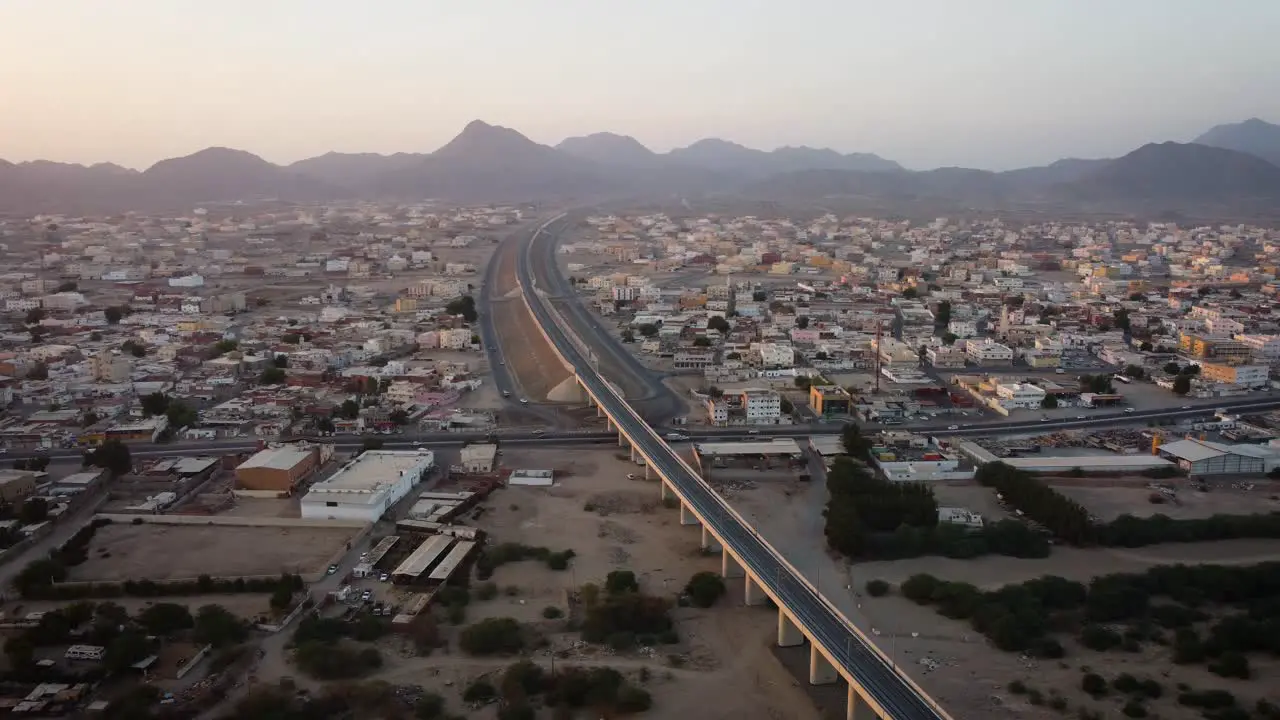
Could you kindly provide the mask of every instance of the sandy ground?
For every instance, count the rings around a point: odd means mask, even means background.
[[[1216,488],[1209,492],[1200,492],[1188,487],[1186,481],[1174,480],[1172,484],[1177,488],[1176,502],[1153,504],[1149,501],[1152,491],[1144,487],[1115,487],[1055,486],[1055,489],[1080,503],[1093,514],[1105,521],[1126,513],[1138,516],[1147,516],[1159,513],[1176,519],[1203,518],[1218,514],[1245,514],[1280,511],[1280,502],[1271,498],[1277,497],[1271,483],[1262,480],[1252,491],[1236,489],[1229,487]]]
[[[928,573],[947,580],[965,581],[989,589],[1051,573],[1083,582],[1102,574],[1142,571],[1154,565],[1184,563],[1245,564],[1280,559],[1280,540],[1249,540],[1165,545],[1129,550],[1056,548],[1048,559],[1028,560],[991,556],[970,560],[953,560],[937,557],[850,565],[824,550],[821,511],[827,496],[821,484],[760,483],[732,498],[735,505],[780,552],[810,578],[855,623],[955,717],[1051,717],[1054,712],[1032,706],[1004,689],[1016,678],[1044,691],[1059,687],[1074,707],[1081,702],[1119,716],[1117,704],[1085,701],[1078,691],[1081,665],[1111,677],[1121,672],[1147,673],[1164,684],[1166,696],[1173,693],[1173,682],[1161,676],[1168,668],[1166,661],[1154,659],[1144,664],[1135,656],[1117,653],[1100,654],[1070,647],[1065,669],[1055,661],[1037,661],[994,650],[965,623],[952,621],[894,595],[874,600],[861,591],[868,580],[880,578],[896,585],[916,573]],[[988,490],[973,486],[942,486],[937,489],[940,502],[967,506],[995,518]],[[1232,683],[1208,674],[1201,668],[1174,668],[1172,672],[1190,675],[1189,683],[1196,688],[1232,687]],[[1161,718],[1197,717],[1175,713],[1172,701],[1161,700]],[[1240,695],[1252,698],[1261,694],[1257,683]]]
[[[533,401],[545,401],[549,392],[571,375],[538,329],[537,324],[520,295],[516,275],[516,259],[523,246],[512,243],[502,247],[490,260],[499,264],[495,273],[494,286],[490,290],[492,320],[501,350],[514,381],[523,396]]]
[[[285,528],[199,525],[115,524],[99,528],[91,543],[88,561],[72,569],[71,579],[76,581],[193,578],[203,574],[219,577],[270,575],[283,572],[310,573],[318,571],[355,533],[350,528]]]
[[[776,619],[771,610],[743,607],[741,583],[730,584],[730,595],[711,610],[679,609],[673,612],[682,640],[681,644],[617,655],[600,648],[575,648],[576,633],[565,632],[564,620],[543,620],[541,612],[547,606],[565,607],[566,592],[576,584],[602,582],[609,571],[620,569],[634,570],[646,592],[669,595],[677,592],[694,572],[719,569],[719,558],[700,553],[698,529],[680,526],[677,512],[661,507],[657,483],[625,479],[636,467],[605,450],[576,452],[568,464],[562,451],[507,450],[505,463],[513,467],[557,467],[566,470],[555,486],[547,488],[509,487],[492,495],[480,523],[499,542],[521,542],[557,550],[571,548],[577,553],[568,571],[556,572],[533,560],[499,567],[491,580],[514,593],[468,606],[468,622],[490,616],[510,616],[532,624],[551,641],[551,649],[568,651],[570,657],[555,659],[556,665],[607,665],[624,672],[652,693],[656,704],[647,717],[676,718],[757,718],[815,720],[819,717],[803,686],[772,655]],[[502,669],[512,660],[488,660],[441,652],[420,659],[399,651],[401,640],[390,639],[386,667],[377,677],[388,681],[418,683],[443,693],[453,708],[461,709],[460,692],[473,678]],[[494,718],[495,708],[467,715],[473,718]],[[549,667],[551,658],[544,649],[534,659]],[[640,668],[648,669],[649,680],[640,683]],[[457,630],[444,625],[447,639],[452,639]],[[680,656],[675,664],[667,656]]]

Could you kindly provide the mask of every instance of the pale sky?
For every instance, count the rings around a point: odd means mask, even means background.
[[[1214,124],[1258,117],[1280,123],[1280,0],[513,0],[0,0],[0,159],[119,163],[136,168],[213,145],[236,147],[282,164],[332,150],[348,152],[429,152],[446,142],[473,118],[515,128],[540,143],[603,130],[631,135],[659,152],[712,135],[764,150],[791,143],[874,153],[916,169],[952,165],[998,169],[1041,164],[1063,157],[1117,156],[1149,141],[1188,140]]]

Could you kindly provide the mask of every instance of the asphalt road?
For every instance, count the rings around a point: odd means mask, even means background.
[[[550,297],[561,301],[558,308],[577,336],[588,344],[601,360],[612,369],[625,373],[627,378],[613,377],[609,379],[624,388],[644,388],[643,393],[637,396],[628,395],[627,400],[652,424],[663,425],[684,412],[684,403],[662,380],[665,375],[646,367],[626,348],[603,328],[596,317],[585,308],[561,271],[555,257],[555,249],[564,230],[571,226],[573,215],[570,219],[554,221],[545,232],[537,233],[532,239],[529,253],[536,266],[530,268],[530,276],[537,280],[539,288]]]
[[[1226,401],[1185,409],[1152,410],[1129,413],[1112,411],[1090,415],[1083,419],[1059,419],[1047,421],[1002,421],[965,424],[952,431],[948,422],[913,423],[899,425],[861,424],[867,430],[893,429],[953,436],[977,436],[1039,432],[1063,429],[1083,429],[1143,425],[1153,420],[1210,417],[1217,408],[1237,412],[1254,412],[1280,408],[1280,397]],[[498,430],[491,434],[479,432],[407,432],[402,435],[372,435],[367,437],[383,440],[383,447],[390,449],[424,446],[458,446],[464,443],[495,439],[502,443],[560,445],[591,444],[617,440],[613,432],[593,430],[553,430],[542,432],[526,430]],[[682,427],[669,429],[689,436],[692,441],[726,441],[758,439],[774,437],[802,437],[839,433],[842,422],[769,427],[763,429]],[[133,456],[171,456],[242,452],[256,449],[255,439],[247,437],[202,441],[130,444]],[[54,458],[81,458],[81,450],[60,448],[50,451],[34,450],[13,452],[6,456],[14,459],[39,455]],[[366,436],[345,435],[326,438],[309,438],[335,444],[339,450],[352,450],[362,446]]]
[[[533,229],[523,228],[513,233],[502,241],[495,255],[487,265],[477,306],[482,343],[488,360],[491,378],[500,393],[508,393],[504,398],[504,404],[513,409],[546,422],[549,427],[560,426],[561,417],[554,408],[535,404],[524,405],[518,402],[524,394],[505,362],[506,354],[494,326],[491,302],[496,291],[497,277],[500,264],[497,260],[498,254],[513,249],[512,246],[522,246],[531,240]]]
[[[522,288],[539,322],[565,358],[576,368],[580,379],[601,402],[634,443],[721,538],[764,585],[786,605],[788,611],[885,712],[896,720],[938,719],[946,717],[931,699],[918,691],[885,660],[825,599],[712,490],[612,388],[608,385],[559,328],[542,298],[536,293],[528,254],[521,254],[518,267]]]

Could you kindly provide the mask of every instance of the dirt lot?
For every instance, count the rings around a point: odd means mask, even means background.
[[[88,561],[73,568],[70,579],[76,581],[147,579],[157,580],[191,578],[204,574],[221,577],[272,575],[283,572],[312,573],[319,571],[334,553],[341,549],[356,531],[349,528],[287,528],[202,525],[115,524],[99,528],[91,543]]]
[[[557,550],[571,548],[577,553],[568,571],[556,572],[533,560],[498,567],[491,580],[501,588],[513,588],[513,595],[501,591],[493,601],[473,601],[466,611],[468,623],[484,617],[509,616],[533,624],[551,641],[551,649],[569,653],[555,662],[585,666],[608,665],[628,674],[635,683],[643,667],[651,679],[642,683],[654,696],[654,708],[645,716],[659,718],[763,718],[816,720],[818,715],[804,689],[771,654],[777,620],[771,610],[743,607],[741,582],[730,584],[730,595],[712,610],[677,609],[674,613],[682,640],[679,645],[619,654],[604,649],[577,647],[577,633],[565,632],[565,620],[543,620],[541,611],[547,606],[565,607],[566,592],[576,584],[602,582],[609,571],[628,568],[636,573],[644,591],[672,595],[698,570],[719,570],[720,558],[700,554],[698,529],[680,526],[677,512],[660,505],[657,483],[625,479],[636,466],[616,458],[612,451],[577,451],[566,464],[564,451],[508,450],[504,462],[511,467],[555,467],[564,471],[553,488],[511,487],[497,491],[487,502],[488,510],[479,522],[499,542],[521,542]],[[499,670],[512,661],[471,658],[452,653],[413,658],[391,650],[379,679],[420,684],[442,691],[453,708],[460,708],[459,691],[475,677]],[[495,708],[468,717],[494,718]],[[534,659],[547,666],[551,658],[541,653]],[[444,626],[451,641],[456,630]]]
[[[494,318],[494,327],[513,378],[525,396],[532,401],[545,401],[549,393],[570,376],[560,359],[543,336],[523,300],[517,297],[491,301],[491,305]]]
[[[516,276],[516,257],[523,246],[508,242],[490,261],[498,263],[493,286],[487,290],[491,298],[491,311],[495,332],[508,368],[522,396],[534,401],[545,401],[549,392],[571,375],[538,329],[537,324],[520,296]]]
[[[1176,502],[1153,504],[1149,501],[1152,491],[1144,487],[1113,487],[1055,486],[1056,490],[1075,500],[1105,522],[1126,513],[1138,516],[1147,516],[1159,513],[1177,519],[1203,518],[1218,514],[1250,514],[1280,510],[1280,502],[1270,499],[1277,494],[1266,481],[1259,482],[1254,490],[1248,491],[1225,487],[1215,487],[1211,492],[1200,492],[1188,487],[1184,481],[1174,481],[1177,491]]]
[[[873,600],[862,591],[867,580],[879,578],[897,585],[916,573],[928,573],[947,580],[964,581],[989,590],[1051,573],[1082,582],[1102,574],[1142,571],[1154,565],[1181,563],[1247,564],[1280,559],[1280,541],[1250,540],[1165,545],[1129,550],[1083,550],[1056,546],[1048,559],[1028,560],[991,556],[970,560],[951,560],[939,557],[851,565],[825,551],[821,511],[827,499],[822,483],[759,483],[731,500],[773,546],[823,590],[823,594],[891,656],[954,717],[1051,717],[1055,714],[1008,693],[1005,686],[1016,678],[1044,691],[1059,687],[1076,707],[1081,665],[1111,678],[1122,671],[1153,676],[1165,686],[1166,698],[1173,693],[1174,675],[1189,675],[1188,681],[1195,688],[1234,687],[1233,683],[1208,674],[1201,668],[1174,667],[1168,680],[1161,676],[1168,663],[1140,660],[1138,656],[1118,653],[1100,654],[1069,647],[1065,669],[1053,661],[1037,661],[994,650],[965,623],[951,621],[895,595]],[[973,485],[935,487],[940,504],[968,507],[990,518],[1003,517],[988,490]],[[1164,718],[1199,717],[1195,714],[1177,714],[1168,699],[1149,706]],[[1085,702],[1119,718],[1118,704]],[[1261,693],[1257,683],[1239,695],[1253,699]]]

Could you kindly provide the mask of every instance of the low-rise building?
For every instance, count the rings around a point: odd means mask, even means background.
[[[428,450],[393,451],[389,450],[369,450],[349,461],[332,476],[314,485],[301,500],[301,514],[302,518],[358,520],[369,523],[376,522],[383,514],[422,480],[434,466],[434,453]]]
[[[257,453],[236,468],[236,487],[243,490],[263,491],[290,492],[319,467],[321,455],[319,447],[311,445],[283,445],[278,447],[268,448]]]

